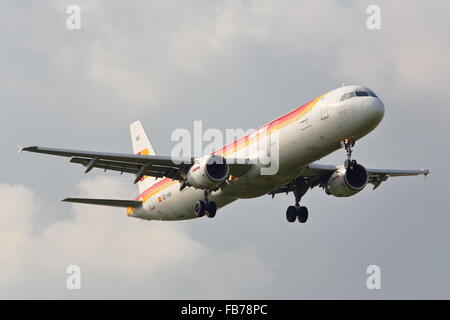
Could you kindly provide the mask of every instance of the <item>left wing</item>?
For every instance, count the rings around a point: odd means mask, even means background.
[[[298,178],[294,181],[281,187],[280,188],[269,193],[273,196],[278,193],[285,193],[293,191],[297,189],[297,186],[300,180],[305,183],[311,188],[318,185],[323,186],[334,172],[342,166],[317,164],[318,163],[312,163],[306,167]],[[368,180],[373,186],[373,190],[379,187],[379,185],[390,177],[423,175],[426,176],[431,172],[427,169],[409,170],[376,169],[366,168],[369,176]]]
[[[76,150],[51,148],[32,146],[30,147],[20,148],[20,151],[25,151],[67,157],[71,157],[70,162],[82,164],[86,169],[86,173],[95,168],[100,168],[105,170],[110,170],[129,173],[136,174],[136,181],[139,181],[143,176],[164,177],[168,177],[177,180],[181,180],[182,178],[179,173],[179,169],[186,166],[190,167],[193,162],[193,158],[177,159],[173,159],[169,156],[147,155],[139,155],[115,153],[96,152]]]
[[[19,148],[19,153],[23,151],[53,155],[67,157],[71,158],[69,162],[81,164],[86,168],[85,173],[89,172],[94,168],[100,168],[105,170],[109,170],[130,173],[136,175],[135,183],[145,176],[159,177],[167,177],[176,180],[182,181],[183,179],[181,172],[186,171],[191,167],[195,160],[194,158],[175,158],[170,156],[148,155],[139,155],[116,153],[96,152],[76,150],[51,148],[34,146]],[[239,176],[247,171],[250,166],[246,160],[244,164],[240,162],[230,164],[230,173],[235,176]]]

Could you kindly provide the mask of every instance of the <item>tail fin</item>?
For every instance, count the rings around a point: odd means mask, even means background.
[[[133,154],[146,155],[157,155],[147,136],[139,120],[130,125],[130,130],[132,142],[133,150]],[[156,182],[156,178],[147,176],[144,176],[138,183],[139,193],[143,192]]]

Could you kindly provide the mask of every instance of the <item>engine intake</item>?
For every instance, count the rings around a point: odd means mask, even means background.
[[[356,164],[353,169],[341,167],[332,174],[327,183],[325,189],[326,193],[338,197],[346,197],[354,195],[359,192],[365,188],[368,182],[368,173],[366,169],[360,164]]]
[[[221,183],[228,177],[229,173],[229,167],[224,158],[218,155],[209,155],[211,156],[204,157],[195,162],[193,166],[189,170],[187,174],[187,181],[188,185],[201,189],[213,189]]]

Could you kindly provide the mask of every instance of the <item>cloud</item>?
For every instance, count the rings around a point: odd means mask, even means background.
[[[81,8],[81,31],[67,31],[63,23],[57,24],[58,19],[62,22],[68,17],[65,13],[67,5],[73,3],[66,1],[49,1],[44,8],[50,9],[55,22],[43,24],[38,30],[32,32],[33,38],[50,57],[54,69],[65,70],[65,80],[72,83],[74,93],[90,94],[92,89],[99,97],[99,101],[110,101],[108,104],[97,103],[95,110],[105,105],[110,111],[119,112],[126,106],[128,112],[140,112],[149,108],[156,110],[174,94],[182,90],[185,86],[199,77],[208,76],[211,66],[221,59],[238,58],[241,45],[247,42],[256,43],[263,40],[266,32],[263,21],[258,19],[259,6],[251,2],[238,1],[234,2],[212,3],[206,6],[199,2],[194,15],[192,9],[194,3],[139,1],[131,7],[129,3],[114,1],[106,3],[87,1],[80,1],[76,4]],[[133,19],[129,19],[128,13],[133,15]]]
[[[447,10],[443,6],[443,2],[436,1],[437,7],[431,8],[422,8],[417,1],[380,2],[382,29],[377,31],[370,31],[363,27],[357,28],[350,22],[344,24],[343,32],[335,34],[340,44],[336,49],[337,55],[336,72],[346,79],[355,79],[362,82],[366,81],[386,91],[394,86],[398,90],[410,95],[413,93],[438,97],[447,74],[450,70],[450,63],[446,57],[450,49],[449,43],[441,40],[448,34],[446,17],[439,12]],[[365,6],[362,4],[353,10],[362,12]],[[431,24],[430,17],[434,17]]]
[[[122,210],[91,206],[73,205],[67,210],[71,213],[65,220],[52,223],[40,232],[33,232],[33,218],[46,207],[39,204],[38,196],[31,190],[22,186],[2,184],[0,188],[0,212],[4,213],[0,219],[0,245],[2,252],[0,263],[0,297],[9,298],[17,295],[22,298],[33,297],[47,298],[56,297],[73,297],[73,293],[64,288],[67,265],[78,264],[82,271],[82,297],[159,298],[163,297],[186,298],[233,297],[247,292],[249,283],[265,285],[270,281],[270,272],[251,247],[245,246],[236,250],[215,251],[206,244],[197,242],[189,234],[185,223],[146,222],[128,218]],[[116,197],[129,188],[116,178],[101,177],[82,181],[79,185],[81,195],[88,197]],[[179,290],[172,290],[173,285],[180,286]],[[125,287],[134,288],[131,292],[125,291]]]
[[[0,246],[1,250],[0,261],[0,283],[16,278],[18,273],[23,272],[29,243],[29,235],[31,234],[33,227],[31,222],[33,213],[39,210],[39,203],[33,192],[22,186],[18,185],[0,184]]]

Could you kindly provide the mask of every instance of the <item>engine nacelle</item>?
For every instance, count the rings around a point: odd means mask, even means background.
[[[193,166],[189,170],[187,174],[187,184],[196,188],[203,189],[213,189],[223,182],[228,177],[229,173],[229,167],[224,158],[218,155],[209,155],[211,156],[204,157],[195,162]]]
[[[362,165],[356,164],[353,169],[341,167],[332,174],[328,181],[325,189],[326,193],[338,197],[346,197],[354,195],[364,189],[368,182],[368,172]]]

